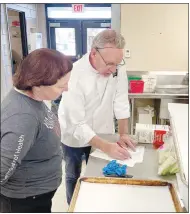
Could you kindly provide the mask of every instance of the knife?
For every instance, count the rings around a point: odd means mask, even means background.
[[[123,178],[133,178],[133,175],[126,174],[126,175],[119,176],[115,174],[110,174],[112,175],[103,175],[106,177],[110,177]]]

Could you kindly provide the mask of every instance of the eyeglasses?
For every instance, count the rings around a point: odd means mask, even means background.
[[[111,67],[116,66],[117,69],[120,68],[120,67],[125,65],[125,61],[126,60],[122,59],[122,62],[118,64],[110,63],[105,61],[105,60],[101,54],[99,50],[104,49],[106,48],[95,48],[99,54],[106,65],[106,66],[110,66]],[[113,48],[111,47],[105,47],[108,48]]]

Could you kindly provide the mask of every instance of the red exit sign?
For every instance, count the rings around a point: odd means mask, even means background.
[[[72,4],[72,9],[74,13],[79,13],[84,12],[84,4]]]

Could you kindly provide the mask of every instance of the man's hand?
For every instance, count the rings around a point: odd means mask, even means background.
[[[119,160],[123,160],[128,159],[130,158],[130,154],[125,147],[123,147],[117,143],[112,143],[101,138],[97,136],[96,136],[91,139],[90,144],[92,146],[99,149],[110,156],[111,158]]]
[[[134,151],[136,151],[135,149],[136,143],[134,142],[135,141],[130,138],[132,137],[128,137],[130,136],[126,134],[128,129],[128,119],[126,118],[124,119],[119,119],[118,122],[118,132],[120,136],[119,142],[122,147],[126,148],[130,148]]]
[[[134,140],[130,137],[128,136],[130,135],[124,134],[122,135],[120,135],[119,143],[125,148],[130,148],[134,151],[136,151],[135,146],[136,148],[136,144]]]
[[[106,147],[107,148],[103,151],[108,154],[111,158],[119,160],[125,160],[131,158],[130,154],[125,147],[120,146],[118,143],[109,143],[111,142],[107,143]]]

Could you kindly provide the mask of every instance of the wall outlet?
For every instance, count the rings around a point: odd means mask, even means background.
[[[126,49],[125,52],[125,58],[130,58],[130,49]]]

